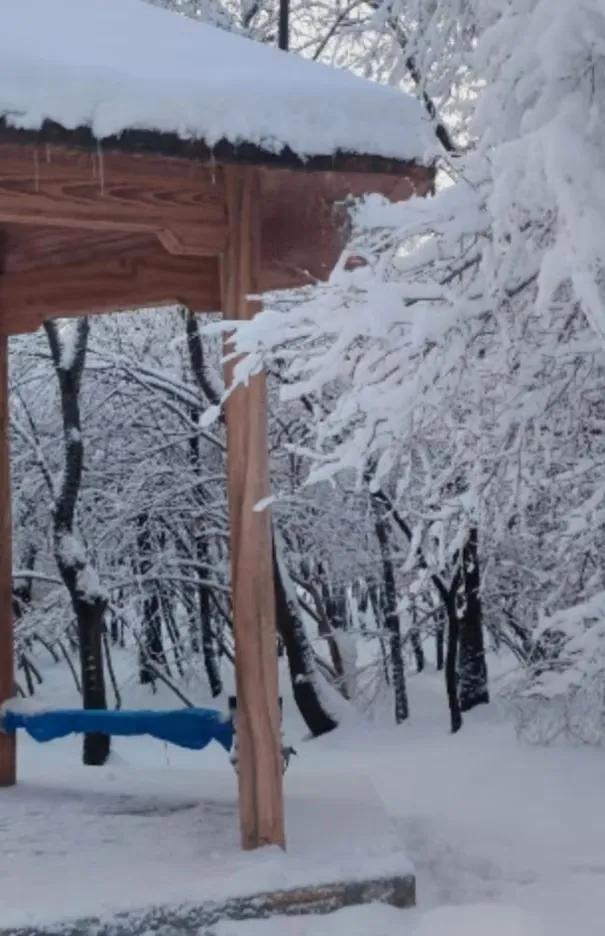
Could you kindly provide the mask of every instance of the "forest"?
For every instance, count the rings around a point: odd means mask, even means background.
[[[353,268],[344,259],[327,285],[267,297],[264,312],[237,334],[237,348],[248,352],[240,378],[264,365],[269,370],[278,624],[299,710],[313,736],[329,731],[338,720],[324,699],[326,687],[366,708],[390,695],[396,722],[409,718],[405,669],[423,670],[426,644],[443,680],[452,732],[462,727],[463,713],[498,693],[511,703],[522,734],[538,739],[568,732],[591,744],[602,741],[603,481],[603,327],[599,257],[600,189],[599,59],[594,49],[603,21],[589,2],[573,17],[565,3],[543,31],[543,3],[514,3],[506,16],[495,3],[445,0],[432,3],[293,3],[290,11],[291,51],[356,70],[381,82],[402,81],[422,97],[442,148],[436,196],[390,205],[374,195],[354,207]],[[11,351],[12,437],[16,542],[14,589],[20,693],[34,695],[42,678],[35,662],[39,646],[70,674],[85,701],[120,706],[120,691],[111,670],[112,647],[127,646],[141,684],[165,683],[184,702],[189,680],[204,679],[212,696],[222,692],[221,670],[234,657],[230,621],[220,327],[181,309],[46,324],[43,332],[14,340]],[[275,5],[172,3],[181,11],[270,42],[277,29]],[[485,652],[503,656],[508,662],[491,687]],[[524,40],[508,50],[522,20]]]
[[[605,865],[596,825],[588,844],[573,844],[579,826],[592,826],[573,790],[575,770],[589,810],[604,775],[605,699],[605,9],[599,0],[158,0],[146,3],[403,91],[419,101],[434,145],[434,187],[429,196],[393,202],[377,193],[346,201],[351,235],[328,281],[265,294],[255,317],[236,323],[180,306],[47,320],[38,332],[10,338],[10,405],[16,694],[25,704],[51,704],[55,692],[88,709],[219,706],[233,693],[235,654],[230,570],[225,408],[232,394],[260,372],[267,373],[271,496],[255,509],[271,511],[274,590],[285,743],[297,749],[288,773],[344,750],[345,767],[367,762],[382,796],[396,800],[396,770],[408,796],[423,803],[403,827],[417,866],[433,884],[432,905],[490,903],[489,881],[515,866],[495,897],[522,907],[523,845],[509,843],[504,822],[535,823],[546,844],[528,862],[540,887],[549,850],[566,852],[571,863],[548,876],[548,895],[566,894],[560,927],[572,925],[579,904],[581,936],[595,936],[597,879],[585,891],[566,884],[582,853],[596,876]],[[456,916],[401,933],[530,936],[543,931],[504,915],[502,924]],[[366,916],[328,928],[275,930],[295,936],[399,933],[397,920]],[[115,752],[109,735],[86,734],[77,760],[111,769]],[[480,851],[481,827],[454,825],[455,808],[472,815],[475,792],[482,822],[494,822],[501,852]],[[560,775],[549,813],[540,799],[550,773]],[[426,781],[426,803],[407,775],[409,758],[419,760],[418,787]],[[478,781],[471,770],[485,752],[494,763]],[[491,725],[514,738],[498,755]],[[550,832],[569,805],[569,825],[557,840]],[[516,790],[515,758],[523,765],[527,797]],[[539,913],[551,898],[536,890],[529,909]],[[224,380],[224,360],[236,359],[231,385]],[[496,785],[492,805],[481,799],[492,780]],[[424,843],[428,831],[441,849],[438,855]],[[456,779],[436,783],[449,764]],[[256,934],[243,926],[220,936]],[[383,742],[399,757],[390,768]]]

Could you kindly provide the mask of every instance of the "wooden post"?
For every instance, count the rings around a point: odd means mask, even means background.
[[[264,375],[255,375],[247,386],[236,389],[226,406],[232,589],[236,665],[239,797],[242,844],[246,850],[269,844],[285,847],[277,655],[270,510],[255,512],[253,507],[270,493],[269,479],[266,388]],[[249,301],[248,296],[257,293],[260,263],[260,199],[258,171],[252,168],[225,167],[228,220],[228,244],[222,259],[222,306],[225,319],[248,320],[258,308],[258,303]],[[232,380],[233,362],[225,367],[226,384]]]
[[[10,472],[9,457],[9,422],[8,339],[6,335],[0,335],[0,704],[14,695],[14,661],[12,595],[12,542]],[[0,732],[0,786],[10,786],[16,782],[16,749],[15,736]]]

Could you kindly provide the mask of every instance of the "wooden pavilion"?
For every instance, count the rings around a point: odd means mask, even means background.
[[[36,330],[45,319],[179,303],[198,313],[221,310],[229,320],[249,319],[259,307],[253,297],[266,291],[300,286],[327,278],[347,239],[344,197],[377,191],[395,200],[428,193],[432,184],[430,133],[416,104],[398,93],[148,6],[140,0],[19,0],[13,9],[0,11],[0,398],[0,703],[14,695],[7,343],[9,336]],[[230,397],[227,408],[228,480],[238,711],[240,815],[243,847],[285,843],[269,510],[254,513],[253,506],[269,493],[265,382],[260,375]],[[15,738],[0,733],[0,786],[16,780]],[[267,87],[276,92],[267,106]]]

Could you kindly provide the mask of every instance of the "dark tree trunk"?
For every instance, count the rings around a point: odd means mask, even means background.
[[[199,623],[195,618],[195,613],[193,613],[190,623],[190,644],[191,652],[195,654],[199,654],[201,650],[200,632]]]
[[[369,586],[365,583],[359,583],[356,592],[357,604],[359,612],[363,615],[367,613],[369,602]]]
[[[394,570],[390,555],[388,523],[383,502],[372,494],[372,500],[375,516],[375,530],[380,549],[383,573],[383,601],[385,625],[389,635],[389,643],[391,672],[395,701],[395,718],[397,724],[401,723],[408,718],[409,712],[399,616],[397,610],[397,597]]]
[[[462,718],[458,690],[458,669],[459,623],[457,601],[457,588],[454,584],[446,605],[448,626],[447,635],[447,646],[445,664],[445,673],[446,691],[450,713],[451,733],[457,733],[462,726]]]
[[[223,688],[218,658],[216,641],[213,628],[210,594],[209,587],[202,582],[209,578],[208,556],[207,542],[204,537],[199,537],[196,543],[197,557],[200,564],[199,574],[200,582],[198,590],[202,648],[205,668],[212,696],[216,697],[220,695]]]
[[[464,588],[463,577],[459,567],[449,588],[439,575],[431,574],[431,579],[444,606],[448,626],[447,645],[445,660],[445,681],[449,707],[452,733],[458,732],[462,725],[462,718],[458,693],[458,672],[459,614],[465,603],[464,593],[459,590]],[[387,495],[380,489],[371,495],[377,509],[379,505],[389,510],[394,521],[410,543],[414,542],[412,530],[403,517],[397,512]],[[416,555],[419,567],[428,571],[429,567],[421,548],[417,548]]]
[[[111,617],[110,628],[110,634],[111,640],[114,645],[119,643],[120,635],[120,630],[117,616],[113,613]]]
[[[326,610],[332,627],[341,630],[346,630],[348,626],[347,599],[346,591],[344,587],[340,587],[329,594]]]
[[[223,688],[218,659],[218,647],[212,624],[211,597],[208,587],[200,582],[198,589],[201,643],[196,634],[192,636],[192,649],[196,652],[202,650],[207,677],[213,698],[221,694]],[[221,389],[215,385],[207,367],[202,339],[199,331],[197,317],[193,312],[183,309],[190,365],[193,376],[199,389],[209,403],[215,406],[220,405]],[[196,538],[196,552],[200,567],[198,574],[201,580],[208,578],[208,544],[204,536]],[[199,475],[201,471],[199,441],[198,434],[190,437],[190,456],[194,471]],[[197,425],[200,420],[200,409],[196,408],[191,413],[193,423]]]
[[[184,317],[187,340],[187,346],[192,374],[200,390],[211,405],[216,406],[220,405],[222,393],[222,389],[214,384],[212,375],[208,371],[203,343],[198,326],[198,318],[194,313],[182,307],[181,311]],[[199,410],[196,415],[199,419]]]
[[[465,604],[464,613],[460,622],[460,641],[458,663],[460,706],[463,713],[479,705],[489,703],[488,674],[485,653],[480,590],[480,568],[478,550],[478,537],[477,528],[472,528],[463,551],[463,567]]]
[[[423,671],[425,667],[425,656],[419,628],[416,622],[417,614],[415,605],[412,606],[412,625],[410,631],[410,641],[416,664],[417,674]]]
[[[437,671],[443,671],[445,659],[445,628],[447,617],[446,612],[440,608],[436,614],[436,628],[435,632],[436,652],[436,667]]]
[[[278,46],[281,50],[288,51],[289,47],[289,24],[290,0],[279,0],[279,13],[278,36]]]
[[[88,333],[88,320],[82,317],[75,325],[76,332],[73,350],[64,352],[55,321],[48,321],[44,324],[59,385],[63,420],[65,457],[61,486],[56,499],[53,512],[55,557],[61,576],[69,594],[76,619],[78,631],[83,702],[85,709],[103,709],[107,708],[103,662],[102,636],[106,601],[87,558],[83,543],[75,533],[75,512],[81,485],[84,452],[81,431],[79,400],[81,379],[85,361]],[[106,735],[95,733],[84,736],[83,760],[86,765],[103,765],[107,759],[110,749],[110,738]]]
[[[289,579],[277,546],[274,540],[273,551],[274,581],[276,608],[276,624],[287,654],[294,698],[301,714],[312,735],[316,737],[329,732],[337,727],[337,722],[325,711],[317,690],[315,667],[312,648],[305,630],[293,584]]]
[[[76,612],[80,645],[81,677],[83,704],[85,709],[107,709],[103,661],[102,639],[105,604],[102,600],[85,601],[81,602],[76,599]],[[104,764],[109,754],[110,746],[110,736],[97,733],[84,735],[83,760],[85,765],[100,766]]]

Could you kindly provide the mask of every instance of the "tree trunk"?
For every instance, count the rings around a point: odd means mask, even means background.
[[[117,616],[114,614],[112,614],[110,625],[110,634],[111,640],[114,645],[119,643],[120,634],[118,620]]]
[[[204,537],[199,537],[196,542],[197,559],[200,564],[199,573],[200,583],[198,589],[199,606],[202,646],[204,664],[211,692],[213,697],[219,696],[222,692],[223,687],[218,659],[216,642],[212,624],[210,593],[208,586],[201,582],[209,578],[208,557],[208,550],[207,543]]]
[[[409,712],[399,616],[397,610],[397,597],[394,570],[389,551],[389,538],[388,523],[382,501],[371,494],[375,517],[375,530],[381,553],[384,586],[383,591],[383,599],[385,626],[389,634],[390,661],[395,703],[395,720],[398,725],[408,718]]]
[[[485,655],[480,588],[480,570],[478,550],[478,529],[472,528],[463,551],[463,566],[465,601],[465,609],[460,625],[460,642],[458,663],[460,706],[463,713],[479,705],[489,703],[488,674]]]
[[[459,625],[457,601],[457,588],[455,583],[449,595],[446,607],[448,624],[447,645],[445,664],[445,677],[447,698],[450,712],[451,732],[456,734],[462,726],[462,718],[458,690],[458,670],[457,666],[459,638]]]
[[[417,673],[423,672],[425,665],[425,660],[424,651],[419,628],[417,624],[417,613],[415,603],[412,607],[412,625],[410,629],[410,641],[416,664]]]
[[[294,698],[303,719],[314,737],[327,733],[337,727],[337,722],[324,709],[317,690],[315,665],[312,648],[306,633],[294,587],[288,575],[277,544],[274,537],[273,551],[275,600],[276,604],[276,624],[287,654]]]
[[[210,592],[207,586],[201,583],[198,587],[198,594],[200,621],[201,645],[207,677],[213,698],[221,694],[223,688],[217,652],[217,643],[213,631]],[[183,309],[184,314],[189,360],[193,376],[199,388],[210,404],[216,406],[220,405],[221,391],[214,383],[208,369],[196,315],[191,311]],[[205,536],[196,537],[195,543],[196,553],[200,568],[198,574],[200,579],[207,578],[208,543]],[[199,436],[195,434],[190,437],[190,457],[194,472],[201,477],[201,468]],[[200,424],[201,408],[192,408],[191,419],[196,426]],[[196,635],[192,642],[195,653],[200,651],[200,642]]]
[[[107,709],[103,661],[102,639],[105,604],[103,600],[83,601],[77,599],[75,606],[80,644],[81,676],[83,703],[85,709]],[[84,735],[83,754],[84,765],[101,766],[106,762],[110,749],[110,736],[98,733]]]
[[[346,589],[342,586],[330,593],[327,608],[328,617],[333,627],[342,630],[346,630],[348,626],[347,599]]]
[[[55,557],[60,574],[68,591],[76,618],[78,630],[83,701],[85,709],[106,709],[106,699],[103,661],[102,637],[106,600],[86,555],[84,545],[75,532],[75,513],[81,485],[84,452],[82,440],[79,403],[81,379],[85,361],[88,333],[88,320],[84,317],[76,322],[73,349],[64,348],[55,321],[48,321],[44,324],[59,385],[63,422],[65,458],[61,485],[54,504],[53,515]],[[102,765],[107,759],[110,749],[110,738],[106,735],[96,733],[84,735],[83,762],[87,765]]]
[[[436,628],[435,632],[436,652],[436,667],[437,671],[443,671],[445,659],[445,628],[447,616],[443,609],[439,609],[436,614]]]

